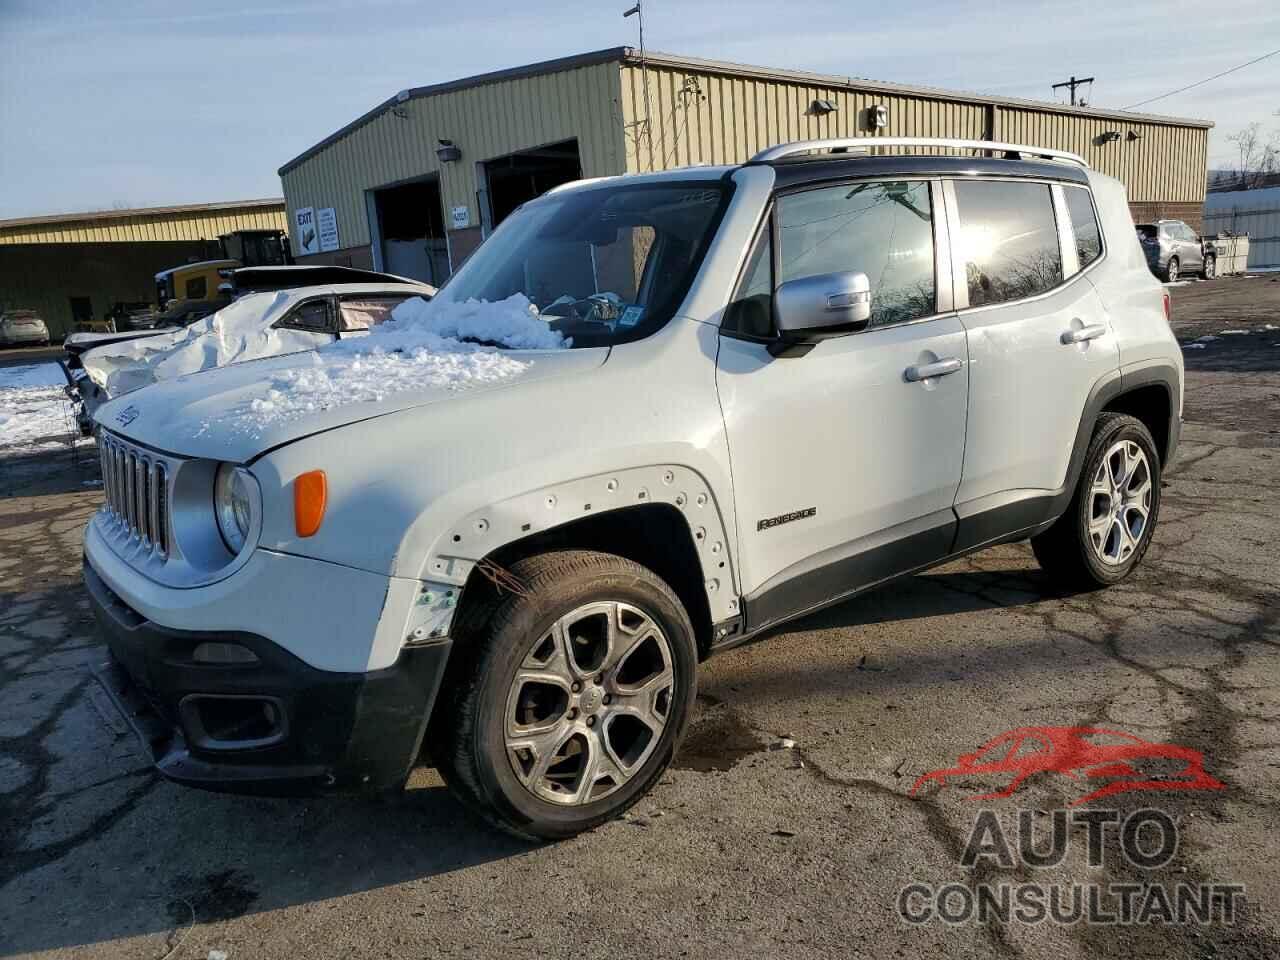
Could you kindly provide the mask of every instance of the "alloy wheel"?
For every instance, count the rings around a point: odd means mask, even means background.
[[[1103,563],[1114,566],[1126,562],[1134,553],[1146,532],[1150,515],[1152,494],[1152,473],[1146,454],[1136,442],[1127,439],[1118,441],[1109,448],[1098,467],[1090,487],[1090,514],[1088,532],[1095,553]]]
[[[504,742],[509,761],[520,783],[540,800],[565,805],[581,805],[601,799],[622,787],[642,768],[661,739],[669,714],[674,683],[673,657],[669,641],[652,617],[637,607],[623,602],[603,601],[583,605],[560,617],[534,646],[515,673],[508,695],[504,720]]]

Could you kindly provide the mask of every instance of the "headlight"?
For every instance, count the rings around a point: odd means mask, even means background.
[[[214,510],[219,531],[227,547],[233,555],[238,555],[243,549],[251,529],[255,513],[259,508],[259,497],[257,484],[247,470],[225,462],[216,471],[214,487]]]

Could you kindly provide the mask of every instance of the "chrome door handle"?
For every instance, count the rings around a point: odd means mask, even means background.
[[[961,360],[954,358],[945,358],[932,363],[911,366],[905,370],[905,379],[910,382],[918,382],[924,380],[948,375],[959,371],[963,365]]]
[[[1105,335],[1107,328],[1105,324],[1093,324],[1066,331],[1060,336],[1061,344],[1068,345],[1088,341]]]

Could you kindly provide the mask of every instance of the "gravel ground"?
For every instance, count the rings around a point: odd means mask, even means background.
[[[132,740],[109,724],[84,670],[103,655],[78,584],[82,526],[99,502],[91,459],[35,458],[19,473],[0,461],[0,468],[0,728],[0,954],[118,958],[355,956],[936,957],[1275,957],[1280,955],[1280,858],[1275,857],[1280,795],[1280,334],[1280,283],[1254,277],[1174,287],[1174,324],[1182,341],[1219,336],[1188,352],[1187,421],[1177,467],[1167,476],[1160,526],[1145,564],[1123,585],[1100,593],[1061,595],[1040,576],[1026,544],[1000,547],[835,607],[704,665],[697,718],[675,767],[629,817],[569,842],[537,848],[476,827],[428,769],[416,774],[407,793],[388,802],[250,800],[191,792],[157,780]],[[914,781],[1014,727],[1104,726],[1203,752],[1205,770],[1225,788],[1122,793],[1087,805],[1126,814],[1146,805],[1166,811],[1177,825],[1180,845],[1168,864],[1148,871],[1128,864],[1110,833],[1093,867],[1079,828],[1057,867],[959,863],[981,808],[1009,828],[1023,809],[1038,828],[1103,782],[1043,772],[1007,799],[972,800],[1010,778],[973,778],[909,795]],[[912,882],[976,889],[985,884],[1244,884],[1245,899],[1233,924],[904,923],[896,909],[900,890]]]

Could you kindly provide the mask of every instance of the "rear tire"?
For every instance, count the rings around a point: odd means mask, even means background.
[[[505,592],[460,625],[458,644],[431,732],[432,752],[443,779],[467,807],[492,825],[528,840],[564,840],[616,817],[640,799],[665,771],[686,728],[695,699],[697,654],[693,626],[673,590],[652,571],[623,557],[591,551],[562,550],[529,557],[512,564],[509,571],[524,587],[520,595]]]
[[[1122,581],[1144,557],[1157,524],[1160,502],[1161,465],[1154,441],[1147,427],[1131,415],[1104,412],[1097,421],[1072,500],[1065,513],[1050,528],[1030,540],[1033,551],[1042,569],[1055,581],[1066,588],[1093,589]]]
[[[1205,280],[1211,280],[1216,278],[1216,258],[1212,256],[1206,256],[1204,263],[1203,275]]]

